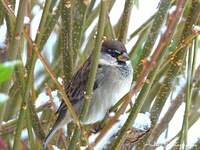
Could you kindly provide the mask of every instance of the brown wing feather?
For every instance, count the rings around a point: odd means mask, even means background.
[[[91,65],[91,57],[89,57],[84,64],[80,68],[73,77],[70,83],[68,84],[67,89],[67,95],[69,96],[70,100],[73,105],[77,103],[78,101],[83,99],[84,95],[84,91],[86,90],[86,86],[88,78]],[[66,111],[66,105],[64,101],[62,101],[56,113],[59,113],[61,111]]]

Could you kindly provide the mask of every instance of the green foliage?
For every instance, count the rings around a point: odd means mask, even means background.
[[[7,62],[0,64],[0,84],[6,81],[11,79],[13,71],[14,71],[14,67],[19,64],[20,64],[20,61],[11,61]]]

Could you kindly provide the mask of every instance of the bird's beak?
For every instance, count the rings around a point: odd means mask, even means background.
[[[129,58],[128,54],[124,52],[125,53],[123,53],[116,58],[120,61],[126,62],[125,61],[129,60]]]

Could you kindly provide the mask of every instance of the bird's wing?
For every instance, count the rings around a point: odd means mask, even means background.
[[[89,75],[89,73],[91,66],[91,57],[89,57],[84,64],[80,68],[73,77],[71,81],[67,87],[67,94],[69,97],[72,104],[73,105],[77,103],[78,101],[83,100],[86,89],[88,79]],[[93,89],[94,91],[102,82],[104,77],[101,65],[98,65],[97,74]],[[62,101],[61,104],[56,112],[57,113],[59,113],[61,111],[66,111],[67,108],[66,105],[64,101]]]
[[[100,65],[98,65],[98,67],[96,77],[94,84],[93,90],[97,89],[102,83],[103,79],[104,81],[105,74],[102,66]]]

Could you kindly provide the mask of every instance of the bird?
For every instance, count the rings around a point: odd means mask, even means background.
[[[104,119],[110,108],[116,104],[124,95],[128,93],[131,87],[133,74],[133,69],[126,49],[123,43],[117,40],[106,40],[102,42],[100,55],[98,65],[96,76],[93,88],[93,92],[90,103],[88,111],[85,118],[80,122],[85,125],[93,124]],[[86,85],[88,81],[92,63],[92,53],[88,58],[78,70],[74,75],[71,80],[67,86],[66,94],[70,99],[75,111],[80,114],[82,105],[84,100],[84,96],[86,92]],[[57,130],[63,127],[64,125],[69,123],[72,119],[69,112],[68,113],[67,107],[64,101],[62,101],[57,111],[56,110],[57,118],[55,122],[44,140],[43,145],[43,149],[45,149],[48,143]]]

